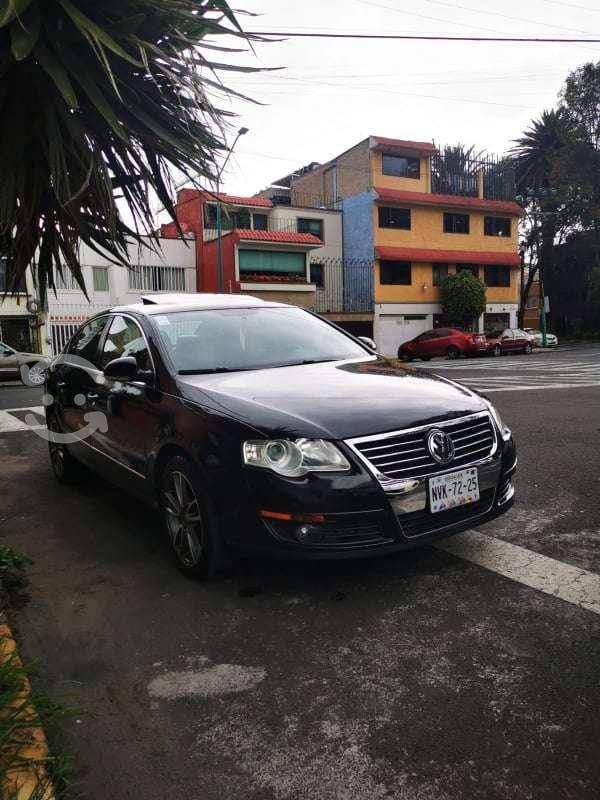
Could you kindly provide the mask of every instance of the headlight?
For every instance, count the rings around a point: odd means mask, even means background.
[[[346,471],[350,469],[350,464],[336,446],[329,442],[321,439],[316,440],[300,439],[294,441],[279,439],[275,440],[255,440],[243,442],[243,456],[245,464],[272,470],[280,475],[288,477],[299,477],[311,472],[323,472]]]
[[[511,430],[504,424],[501,418],[499,413],[493,404],[487,399],[483,398],[488,408],[488,409],[496,424],[503,440],[507,441],[511,438],[512,434]]]

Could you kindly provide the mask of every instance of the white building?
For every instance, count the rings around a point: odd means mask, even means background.
[[[17,294],[4,296],[4,292],[10,289],[6,284],[5,259],[0,259],[0,340],[19,351],[30,352],[37,352],[40,348],[40,342],[35,314],[30,313],[35,294],[31,275],[28,273],[21,285]]]
[[[130,268],[116,265],[96,253],[86,245],[80,245],[80,261],[89,298],[88,300],[68,271],[57,282],[56,295],[49,290],[44,341],[44,351],[53,354],[60,352],[77,327],[89,317],[112,306],[129,304],[139,302],[141,295],[156,292],[196,292],[196,243],[194,238],[179,240],[162,238],[160,252],[150,243],[146,245],[131,244],[128,249]]]

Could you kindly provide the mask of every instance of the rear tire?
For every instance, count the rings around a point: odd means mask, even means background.
[[[225,572],[230,563],[225,544],[220,533],[216,511],[197,471],[193,464],[184,457],[176,456],[168,462],[161,473],[159,481],[159,506],[163,516],[164,526],[180,570],[187,576],[196,579],[205,579],[212,578]]]
[[[492,357],[500,357],[502,354],[502,350],[500,345],[496,345],[491,352]]]
[[[528,354],[527,355],[531,354],[533,348],[531,343],[529,343],[525,346],[524,353],[524,354]]]
[[[411,362],[412,358],[411,354],[407,351],[406,350],[400,349],[398,355],[399,359],[406,362]]]
[[[54,442],[50,440],[48,444],[51,465],[55,478],[59,483],[67,485],[75,485],[84,481],[88,475],[86,467],[75,459],[70,452],[65,444]],[[48,421],[48,430],[60,434],[63,433],[54,417],[50,417]]]
[[[460,356],[460,351],[458,347],[452,345],[447,348],[446,353],[448,359],[453,360],[457,360]]]
[[[33,387],[43,386],[45,381],[46,365],[41,365],[38,361],[38,363],[24,365],[20,370],[20,379],[24,386]]]

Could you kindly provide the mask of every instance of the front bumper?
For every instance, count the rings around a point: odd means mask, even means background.
[[[352,473],[310,475],[300,480],[286,480],[264,470],[249,468],[246,473],[249,503],[236,524],[232,544],[239,550],[262,554],[304,559],[345,559],[387,554],[417,547],[472,527],[481,525],[505,513],[514,503],[514,476],[516,469],[516,452],[512,438],[501,446],[492,458],[479,465],[480,498],[478,502],[432,515],[427,503],[404,503],[397,492],[386,491],[377,480],[358,463],[354,463]],[[293,519],[283,519],[271,516],[261,517],[261,511],[292,515]]]

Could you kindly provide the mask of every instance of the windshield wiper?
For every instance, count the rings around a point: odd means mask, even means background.
[[[242,371],[247,371],[241,368],[239,369],[232,369],[225,367],[215,367],[217,368],[197,369],[188,369],[178,370],[178,375],[192,375],[207,374],[226,373]]]

